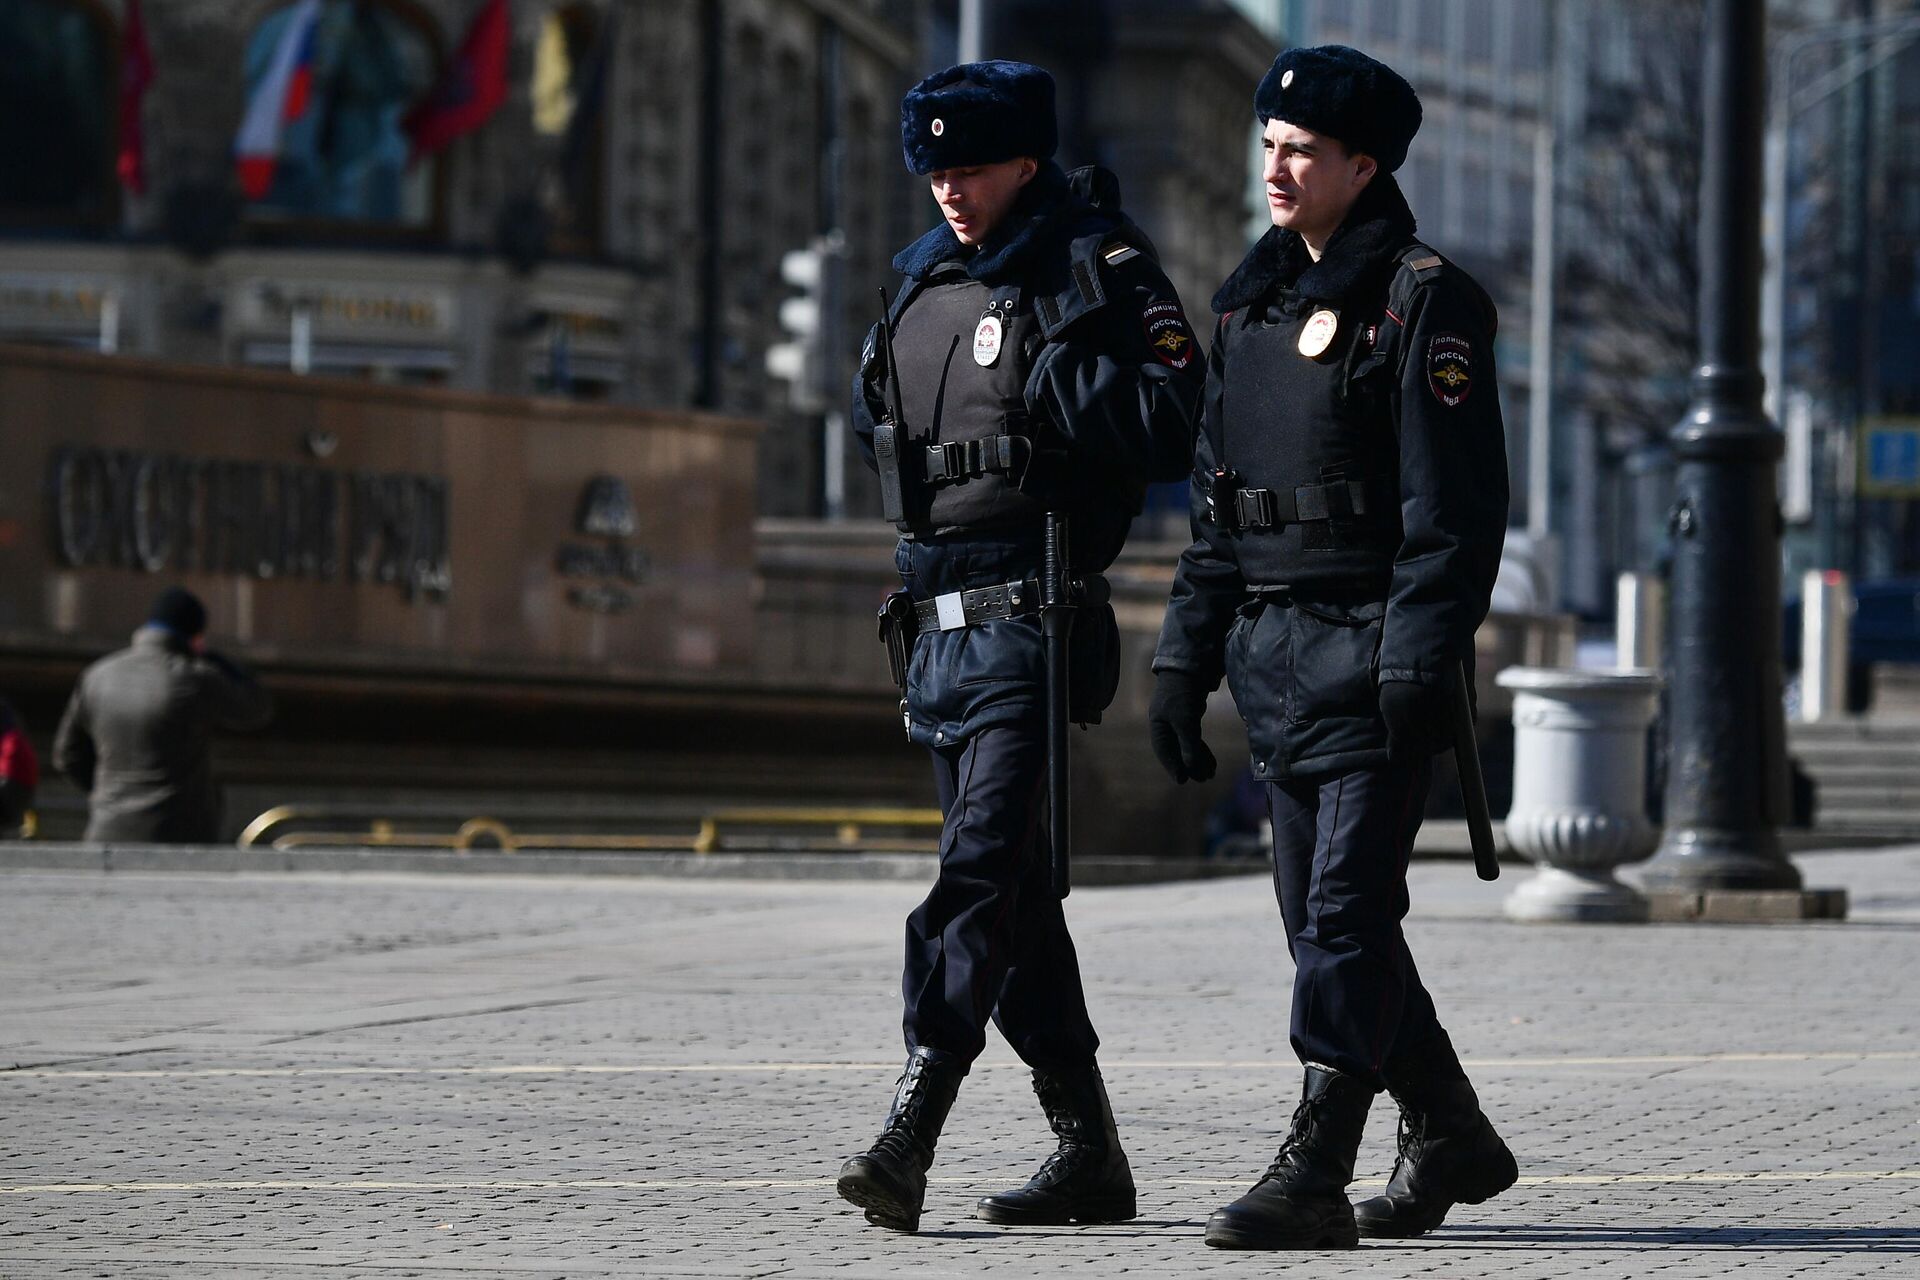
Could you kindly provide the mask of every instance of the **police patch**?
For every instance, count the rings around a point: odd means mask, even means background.
[[[1194,353],[1193,335],[1178,304],[1170,301],[1158,301],[1147,306],[1141,315],[1147,338],[1155,356],[1164,364],[1176,370],[1183,370],[1191,363]]]
[[[1464,337],[1449,333],[1440,333],[1430,341],[1427,362],[1428,384],[1437,400],[1448,407],[1456,407],[1466,399],[1471,387],[1471,345]]]

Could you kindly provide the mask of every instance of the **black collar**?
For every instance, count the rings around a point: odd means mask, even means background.
[[[1056,246],[1061,250],[1079,236],[1117,221],[1088,204],[1072,189],[1067,176],[1054,161],[1046,161],[1025,188],[1004,221],[977,250],[962,245],[944,220],[893,258],[894,268],[912,279],[923,279],[946,261],[962,262],[969,277],[992,286],[1011,281],[1036,250]]]
[[[1285,286],[1304,298],[1338,305],[1377,282],[1398,251],[1415,235],[1415,218],[1392,175],[1380,174],[1367,187],[1316,263],[1298,233],[1274,226],[1257,242],[1212,299],[1213,311],[1222,315],[1252,304]]]

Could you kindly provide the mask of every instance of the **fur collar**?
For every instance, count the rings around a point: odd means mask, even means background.
[[[1278,227],[1269,228],[1214,296],[1211,306],[1218,315],[1246,307],[1281,287],[1288,287],[1304,298],[1339,304],[1371,282],[1395,253],[1415,235],[1415,218],[1392,175],[1383,172],[1371,182],[1328,244],[1319,262],[1314,262],[1298,233]]]
[[[955,260],[963,261],[968,276],[993,286],[1014,278],[1035,251],[1054,249],[1062,250],[1081,235],[1107,231],[1119,225],[1119,220],[1089,204],[1076,193],[1059,165],[1049,159],[1026,186],[1002,225],[976,251],[962,245],[944,220],[893,258],[894,268],[912,279],[922,279],[943,263]]]

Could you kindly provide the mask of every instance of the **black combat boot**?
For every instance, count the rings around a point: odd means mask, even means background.
[[[1364,1082],[1322,1066],[1309,1064],[1305,1074],[1304,1096],[1293,1116],[1291,1130],[1265,1174],[1246,1195],[1214,1213],[1206,1226],[1205,1243],[1220,1248],[1257,1249],[1353,1248],[1358,1242],[1353,1209],[1345,1196],[1374,1089]]]
[[[977,1202],[977,1216],[990,1222],[1009,1225],[1063,1225],[1071,1223],[1115,1223],[1136,1217],[1135,1187],[1128,1161],[1121,1147],[1105,1086],[1097,1066],[1090,1064],[1082,1071],[1068,1074],[1034,1071],[1034,1089],[1060,1145],[1021,1189],[986,1197]]]
[[[865,1209],[867,1221],[893,1230],[917,1231],[926,1185],[926,1172],[931,1165],[938,1137],[955,1099],[965,1069],[945,1055],[922,1046],[910,1054],[881,1134],[869,1151],[844,1163],[836,1187],[843,1198]]]
[[[1473,1087],[1463,1076],[1452,1080],[1399,1081],[1389,1072],[1389,1085],[1400,1111],[1397,1159],[1385,1193],[1356,1204],[1354,1214],[1360,1233],[1371,1237],[1409,1238],[1422,1235],[1440,1226],[1453,1203],[1477,1204],[1512,1186],[1518,1177],[1515,1158],[1481,1111]]]

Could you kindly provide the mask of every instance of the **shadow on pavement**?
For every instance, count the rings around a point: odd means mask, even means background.
[[[1600,1226],[1583,1225],[1562,1227],[1546,1226],[1496,1230],[1443,1230],[1430,1240],[1495,1247],[1523,1245],[1645,1247],[1692,1245],[1712,1248],[1820,1252],[1887,1252],[1920,1254],[1920,1228],[1875,1226],[1843,1227],[1714,1227]]]

